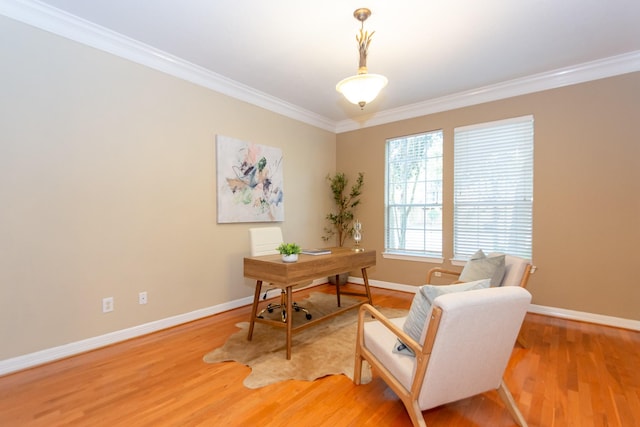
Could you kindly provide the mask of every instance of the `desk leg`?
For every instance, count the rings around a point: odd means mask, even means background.
[[[287,360],[291,360],[292,350],[292,329],[293,319],[292,286],[288,286],[286,289],[287,296],[286,307],[286,342]]]
[[[365,287],[365,289],[369,304],[373,305],[371,292],[370,290],[367,272],[365,267],[361,269],[361,270]]]
[[[255,323],[255,319],[257,315],[258,304],[259,302],[262,284],[262,280],[257,280],[256,285],[253,303],[249,329],[248,334],[248,340],[251,341]]]
[[[339,274],[336,274],[335,277],[336,294],[337,298],[337,306],[341,308],[341,304],[340,287]]]

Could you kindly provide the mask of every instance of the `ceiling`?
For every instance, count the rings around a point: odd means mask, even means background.
[[[433,0],[429,1],[407,0],[325,0],[321,2],[298,0],[45,0],[39,3],[27,0],[27,3],[46,4],[140,42],[211,72],[273,101],[321,119],[332,126],[345,121],[378,115],[426,102],[481,92],[506,82],[522,81],[550,73],[555,76],[592,62],[620,56],[633,59],[630,72],[640,70],[640,1],[636,0]],[[353,10],[367,6],[373,14],[365,24],[365,30],[375,31],[367,62],[369,72],[385,75],[390,81],[380,96],[361,111],[359,107],[348,103],[334,88],[338,81],[357,72],[358,54],[355,36],[361,25],[353,16]]]

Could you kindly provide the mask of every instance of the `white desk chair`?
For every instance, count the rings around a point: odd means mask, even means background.
[[[282,232],[280,227],[261,227],[259,228],[250,228],[249,231],[250,236],[251,256],[257,256],[275,254],[279,253],[277,249],[280,244],[284,242]],[[280,309],[282,322],[286,322],[287,315],[286,310],[286,300],[287,296],[284,288],[281,288],[281,299],[280,304],[270,304],[257,315],[262,318],[265,312],[272,313],[275,309]],[[293,302],[292,306],[295,311],[303,311],[308,321],[313,317],[307,309]],[[265,283],[257,283],[256,286],[261,286]]]
[[[416,342],[403,331],[402,327],[406,318],[389,320],[369,304],[360,307],[355,359],[354,382],[359,385],[361,378],[362,361],[366,360],[394,392],[399,396],[407,410],[414,426],[426,426],[422,411],[492,390],[497,390],[505,405],[519,426],[526,427],[526,423],[502,377],[512,352],[515,341],[531,299],[529,292],[522,287],[508,286],[445,294],[435,298],[430,314],[427,318],[420,342]],[[412,349],[416,357],[393,352],[398,339]],[[365,322],[367,314],[373,315],[376,320]]]

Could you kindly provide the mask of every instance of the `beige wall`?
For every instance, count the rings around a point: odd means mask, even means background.
[[[282,148],[284,156],[285,220],[282,224],[285,238],[310,246],[321,245],[322,226],[330,201],[324,177],[335,169],[335,135],[233,99],[105,53],[0,17],[2,71],[0,80],[0,360],[88,338],[253,295],[251,284],[242,277],[242,257],[248,253],[248,228],[254,224],[216,224],[215,163],[215,134],[221,134],[252,142]],[[115,312],[102,314],[101,299],[107,296],[115,297]],[[148,291],[148,305],[136,304],[139,291]]]
[[[640,258],[640,130],[638,123],[640,108],[640,72],[416,118],[338,135],[337,152],[337,170],[364,171],[366,184],[362,206],[358,214],[364,229],[363,245],[381,250],[384,246],[384,152],[386,139],[436,129],[444,129],[445,143],[444,255],[446,268],[453,253],[452,244],[453,131],[454,127],[532,114],[535,121],[533,262],[539,269],[528,282],[534,304],[640,320],[640,280],[635,272],[635,264]],[[416,285],[422,284],[430,264],[384,259],[378,256],[378,265],[370,274],[371,279]]]
[[[0,16],[0,37],[12,43],[1,43],[0,116],[0,360],[46,349],[249,296],[252,283],[242,277],[241,258],[247,253],[249,224],[216,225],[215,164],[215,134],[220,134],[284,149],[286,206],[283,228],[286,239],[318,247],[330,201],[324,177],[336,169],[350,172],[365,171],[365,192],[358,216],[364,224],[364,246],[383,251],[384,139],[439,128],[445,130],[445,257],[451,257],[452,129],[457,126],[529,114],[535,115],[535,170],[534,263],[540,268],[529,283],[535,303],[638,320],[639,287],[632,268],[639,254],[640,227],[639,170],[640,133],[636,125],[640,101],[640,73],[505,100],[337,135],[323,131]],[[380,259],[370,278],[394,283],[421,284],[429,264]],[[101,298],[115,296],[115,312],[101,314]],[[149,305],[137,305],[137,293],[148,291]]]

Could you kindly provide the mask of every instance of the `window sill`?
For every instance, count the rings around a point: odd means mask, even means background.
[[[383,252],[382,257],[386,259],[392,259],[409,261],[429,263],[440,264],[444,262],[443,258],[430,257],[428,256],[412,255],[396,253],[387,252]]]

